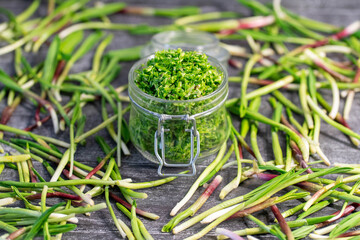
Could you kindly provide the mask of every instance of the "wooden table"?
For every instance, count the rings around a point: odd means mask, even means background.
[[[161,227],[170,220],[169,212],[185,194],[195,179],[196,178],[180,178],[171,183],[159,187],[143,190],[149,195],[148,199],[138,200],[138,206],[143,209],[160,215],[160,219],[156,221],[142,220],[154,239],[182,239],[199,231],[203,226],[198,224],[178,235],[174,235],[167,233],[161,233]],[[284,0],[283,5],[295,12],[308,17],[341,26],[345,26],[358,19],[360,7],[357,0],[308,0],[298,1]],[[79,215],[79,223],[76,230],[64,235],[64,239],[120,239],[119,234],[115,227],[107,209],[98,212],[92,213],[90,217]],[[337,130],[322,122],[320,141],[322,149],[332,162],[357,163],[359,158],[359,150],[353,147],[347,138]],[[217,0],[175,0],[171,1],[161,0],[146,1],[140,0],[125,0],[132,5],[166,7],[190,5],[199,5],[205,12],[218,11],[235,11],[241,13],[245,16],[249,16],[249,11],[234,0],[229,1]],[[157,179],[156,166],[142,157],[130,143],[131,156],[124,157],[121,172],[124,178],[132,178],[134,182],[147,181]],[[104,155],[92,136],[90,137],[85,147],[79,147],[76,153],[76,160],[92,166],[97,165],[96,157]],[[115,37],[108,49],[124,48],[147,43],[152,36],[134,36],[123,31],[113,32]],[[33,122],[34,107],[29,101],[25,101],[15,112],[8,125],[23,128]],[[164,18],[144,17],[118,14],[109,18],[115,23],[146,23],[154,25],[171,23],[172,20]],[[270,127],[261,124],[259,132],[259,143],[264,159],[269,161],[273,158]],[[236,176],[236,167],[220,172],[224,179],[221,185],[214,193],[200,211],[201,212],[221,202],[218,196],[220,189]],[[84,109],[87,119],[86,130],[90,129],[101,122],[99,102],[89,105]],[[355,131],[360,132],[360,99],[358,94],[354,99],[353,111],[349,123]],[[0,6],[19,14],[30,3],[24,0],[0,1]],[[247,180],[237,189],[227,196],[227,199],[247,193],[260,184],[255,180]],[[69,137],[67,131],[54,135],[50,121],[34,132],[68,141]],[[238,230],[255,225],[246,219],[228,221],[219,226],[233,230]],[[13,63],[13,53],[0,57],[0,68],[10,74],[14,74]],[[73,67],[73,73],[90,69],[93,52],[88,54]],[[127,74],[133,62],[128,63],[122,63],[122,69],[118,77],[113,83],[117,86],[127,83]],[[43,61],[47,49],[43,47],[38,54],[26,54],[28,60],[33,64]],[[262,211],[255,215],[268,223],[272,223],[274,217],[270,211]],[[15,171],[7,169],[0,175],[0,180],[18,179]],[[264,97],[260,112],[267,116],[271,116],[272,109]],[[239,96],[240,90],[239,84],[230,84],[230,97]],[[299,204],[299,201],[290,201],[279,206],[282,211]],[[44,1],[36,15],[43,17],[46,13],[46,5]],[[49,179],[48,173],[37,163],[34,167],[39,170],[41,174]],[[339,205],[334,204],[321,214],[329,213],[339,209]],[[99,133],[115,146],[105,130]],[[200,173],[208,163],[206,161],[198,165],[198,173]],[[116,215],[128,223],[129,222],[123,214],[116,210]],[[214,230],[202,239],[215,239]],[[192,202],[202,193],[203,189],[199,188],[191,202]],[[96,203],[105,202],[103,197],[95,197]],[[238,74],[237,70],[229,69],[230,76]],[[238,117],[233,117],[235,126],[239,126]],[[0,104],[0,112],[6,106],[3,100]],[[245,42],[238,42],[232,41],[231,43],[245,46]],[[297,94],[293,94],[293,101],[298,104]],[[330,91],[324,91],[325,95],[330,99]],[[273,238],[268,235],[260,238]],[[247,152],[244,158],[250,158]],[[285,135],[281,134],[281,138],[283,141]]]

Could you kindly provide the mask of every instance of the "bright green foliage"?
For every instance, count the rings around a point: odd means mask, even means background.
[[[209,63],[206,55],[193,51],[183,51],[180,49],[175,50],[165,50],[155,53],[155,57],[149,60],[146,67],[138,71],[138,75],[135,82],[141,90],[148,94],[162,99],[175,100],[185,100],[198,98],[209,94],[215,91],[222,81],[223,77],[222,73]]]

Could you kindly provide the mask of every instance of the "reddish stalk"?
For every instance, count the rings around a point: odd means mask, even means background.
[[[280,211],[276,205],[272,205],[271,208],[272,211],[275,217],[278,221],[279,224],[282,231],[287,237],[288,240],[294,240],[294,237],[290,228],[285,219],[282,215]]]
[[[350,129],[351,129],[348,123],[347,122],[340,113],[338,113],[335,118],[336,121],[346,127]]]
[[[239,155],[240,159],[243,160],[243,154],[242,145],[240,142],[238,143]],[[252,150],[249,146],[250,151],[252,151]]]
[[[21,235],[26,232],[27,228],[23,227],[11,233],[6,239],[8,240],[12,240],[17,238]]]
[[[358,67],[356,73],[356,74],[353,81],[355,83],[359,82],[360,76],[360,67]]]
[[[39,104],[36,109],[35,113],[35,117],[36,125],[39,127],[42,125],[40,115],[40,111],[42,106]]]
[[[229,66],[230,66],[236,69],[242,69],[243,65],[241,62],[241,61],[234,59],[229,59],[228,62]]]
[[[330,74],[334,77],[335,77],[344,82],[350,82],[351,80],[351,79],[331,69],[325,65],[324,65],[322,61],[316,60],[312,61],[319,67]]]
[[[346,27],[341,31],[324,39],[318,41],[312,44],[309,44],[301,46],[295,49],[288,54],[291,55],[295,55],[304,51],[305,49],[310,48],[315,48],[328,44],[330,40],[339,40],[343,38],[347,37],[356,32],[360,27],[360,22],[358,21],[355,22]]]
[[[10,119],[12,115],[19,103],[15,104],[14,105],[15,101],[11,106],[6,106],[1,115],[0,123],[6,125]]]
[[[167,223],[162,229],[163,232],[171,232],[171,230],[183,220],[190,216],[192,216],[201,208],[211,195],[221,182],[223,178],[219,175],[217,175],[202,194],[201,195],[191,206],[182,212],[178,214]]]
[[[334,216],[334,217],[324,222],[316,224],[317,229],[318,228],[321,228],[330,224],[336,221],[341,218],[346,216],[350,214],[357,209],[360,205],[359,203],[353,203],[349,205],[345,208],[343,214],[339,215],[341,211],[342,210],[337,211],[332,214],[330,214]]]
[[[219,31],[219,34],[224,35],[224,36],[233,34],[237,31],[236,30],[244,29],[248,29],[259,28],[270,25],[273,23],[274,23],[275,19],[273,16],[255,16],[257,17],[252,17],[241,19],[238,20],[238,25],[236,28],[232,29],[227,29]]]
[[[315,193],[313,195],[306,203],[303,209],[305,211],[306,211],[315,203],[317,199],[319,199],[321,195],[328,191],[332,188],[336,186],[339,182],[335,181],[337,182],[333,182],[325,186],[320,189]]]
[[[274,174],[264,173],[259,172],[261,173],[255,173],[253,176],[261,180],[268,181],[278,176],[279,175]]]
[[[237,218],[241,218],[253,213],[267,208],[275,204],[277,197],[273,197],[275,198],[270,198],[265,201],[254,206],[237,212],[233,214],[233,215],[228,218],[228,220],[230,219]]]
[[[190,208],[193,212],[192,212],[191,216],[195,214],[203,205],[208,199],[215,190],[219,185],[222,181],[222,177],[219,175],[213,179],[213,180],[207,187],[205,190],[197,200]],[[240,144],[239,147],[240,148],[241,148]]]
[[[309,192],[315,192],[319,190],[321,188],[316,184],[311,182],[304,181],[298,183],[294,185],[298,187],[299,187]],[[262,173],[257,173],[253,175],[253,176],[259,179],[266,181],[268,181],[278,176],[279,175],[274,174]]]
[[[158,215],[151,213],[145,211],[138,208],[136,208],[136,214],[153,220],[157,220],[159,217]],[[128,209],[131,210],[132,205],[127,202],[116,195],[114,193],[110,192],[109,193],[110,197]]]
[[[105,164],[107,159],[103,159],[97,166],[92,169],[94,170],[91,170],[85,178],[86,179],[90,179],[95,173],[96,175],[96,172],[100,170],[104,165]]]
[[[335,77],[344,82],[351,82],[351,79],[335,71],[328,67],[322,59],[312,51],[308,49],[307,48],[304,52],[305,55],[317,66],[327,72],[331,75]]]
[[[337,238],[349,237],[356,236],[360,235],[360,230],[356,230],[354,231],[341,234],[336,237]]]
[[[38,40],[39,40],[40,37],[39,36],[35,36],[30,39],[34,42],[36,42]]]
[[[314,172],[309,168],[309,167],[307,163],[306,163],[304,159],[301,151],[297,145],[293,140],[290,141],[290,145],[292,152],[293,156],[295,159],[299,164],[302,168],[306,169],[306,172],[310,174]]]
[[[47,198],[60,198],[72,200],[77,201],[81,201],[82,199],[82,198],[76,195],[69,194],[61,192],[54,192],[50,193],[47,193]],[[26,199],[30,200],[41,199],[41,193],[31,195],[27,196],[26,195]]]
[[[97,166],[92,169],[87,175],[86,177],[85,175],[85,179],[89,179],[94,175],[103,167],[109,158],[111,158],[114,153],[116,149],[114,149],[108,153],[100,162]],[[80,188],[81,191],[83,191],[83,189],[84,189],[86,185],[82,185]]]
[[[35,182],[39,181],[37,179],[37,177],[32,169],[33,168],[33,164],[31,159],[27,161],[29,170],[30,178],[31,178],[31,182]]]
[[[348,61],[344,62],[332,61],[332,64],[338,67],[349,70],[353,70],[352,63],[353,62]]]
[[[296,186],[301,188],[301,189],[305,190],[309,192],[316,192],[320,188],[317,184],[310,182],[299,182],[301,183],[297,183]]]
[[[247,18],[241,19],[239,19],[237,29],[247,29],[258,28],[270,25],[273,23],[274,23],[275,19],[273,16],[258,16],[254,17]]]
[[[11,105],[6,107],[5,108],[2,112],[1,115],[0,124],[6,125],[10,119],[13,113],[21,101],[21,97],[16,97]],[[1,134],[3,132],[1,131],[0,131]]]
[[[66,169],[64,169],[62,173],[69,179],[74,179],[72,180],[80,179],[80,178],[74,175],[73,174],[70,178],[69,171]],[[73,167],[74,172],[78,172],[80,175],[85,176],[85,171],[84,171],[78,167],[76,166]],[[57,158],[53,157],[54,158],[48,159],[51,160],[53,162],[58,164],[61,161]],[[70,166],[70,164],[67,164],[66,167],[69,168]]]
[[[36,123],[34,124],[29,126],[24,129],[26,131],[31,131],[37,128],[38,127],[40,126]],[[40,120],[41,124],[41,125],[49,120],[51,117],[49,114],[48,116],[47,116]]]
[[[244,147],[247,151],[248,153],[252,155],[255,159],[257,159],[252,149],[247,145],[248,146],[244,146]],[[241,146],[240,144],[239,149]]]
[[[254,81],[252,82],[260,85],[269,85],[274,83],[274,81],[270,80],[261,79],[257,79]]]
[[[297,129],[290,124],[284,115],[285,114],[281,114],[281,123],[282,123],[289,128],[299,136],[302,137],[304,137],[301,133],[297,131]]]
[[[235,29],[223,29],[225,30],[220,30],[218,33],[223,36],[226,36],[234,34],[236,31]]]
[[[53,123],[53,125],[55,133],[57,133],[59,129],[58,122],[58,118],[55,110],[51,103],[41,97],[37,95],[32,92],[28,91],[24,91],[24,95],[33,98],[39,104],[43,105],[47,110],[51,116]]]
[[[70,176],[70,172],[66,169],[65,170],[64,168],[63,173],[69,180],[73,180],[80,179],[80,178],[74,175],[74,174]]]
[[[58,63],[56,68],[54,74],[52,82],[55,83],[56,83],[65,66],[66,65],[66,61],[64,60],[60,60]]]
[[[356,32],[360,27],[360,22],[358,21],[357,21],[353,23],[344,28],[343,30],[338,33],[335,34],[330,37],[331,38],[335,40],[339,40],[348,36]]]
[[[119,11],[119,13],[124,14],[128,14],[141,15],[145,12],[143,11],[147,8],[141,7],[132,6],[128,6]]]

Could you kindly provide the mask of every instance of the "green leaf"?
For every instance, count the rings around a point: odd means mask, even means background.
[[[22,93],[23,93],[24,90],[14,81],[2,70],[0,68],[0,82],[6,86],[8,88],[17,92]]]
[[[24,239],[25,240],[32,240],[37,234],[43,225],[47,220],[50,215],[60,206],[65,205],[65,202],[61,202],[53,206],[44,212],[36,221],[33,226]]]
[[[50,46],[44,63],[43,74],[41,78],[39,79],[42,85],[42,86],[47,88],[49,84],[51,84],[52,79],[57,65],[57,57],[59,52],[60,40],[58,36],[55,36]]]
[[[330,233],[329,237],[332,238],[344,233],[348,230],[358,225],[358,224],[360,220],[360,212],[356,212],[348,216],[341,221]]]
[[[96,43],[98,43],[103,34],[99,31],[98,31],[94,33],[93,33],[87,37],[83,43],[72,56],[70,60],[68,61],[74,63],[82,57],[93,48]]]
[[[64,39],[62,40],[59,48],[61,53],[66,56],[68,56],[73,53],[73,52],[75,48],[83,39],[84,32],[82,31],[76,31],[68,36]]]
[[[142,45],[138,46],[123,49],[113,50],[109,51],[106,55],[106,57],[111,58],[115,58],[117,62],[127,61],[131,61],[139,59],[141,55],[141,50],[142,50],[144,46]]]
[[[309,235],[310,233],[316,229],[316,226],[314,225],[312,226],[304,226],[297,229],[293,231],[293,235],[295,239],[302,239]]]
[[[94,18],[97,18],[109,15],[117,12],[123,9],[126,5],[127,4],[119,2],[117,3],[112,3],[99,6],[93,8],[89,8],[83,11],[76,14],[73,19],[73,22],[75,22],[87,20]]]
[[[64,225],[49,225],[49,231],[51,235],[55,235],[71,231],[75,230],[77,226],[76,224],[66,224]],[[39,232],[39,235],[43,235],[43,232]]]
[[[276,171],[282,174],[288,172],[284,170],[276,167],[275,166],[265,165],[261,165],[260,164],[259,169],[268,170]]]

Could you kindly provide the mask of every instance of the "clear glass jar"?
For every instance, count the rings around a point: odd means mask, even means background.
[[[202,97],[190,100],[168,100],[162,99],[149,95],[141,90],[134,81],[137,76],[137,71],[145,67],[148,60],[155,56],[151,55],[136,62],[129,72],[129,94],[131,101],[130,119],[129,120],[130,136],[134,145],[144,157],[155,163],[159,163],[158,175],[166,176],[161,170],[163,166],[174,167],[181,167],[192,166],[193,172],[187,175],[195,175],[195,161],[200,161],[217,152],[220,147],[227,138],[229,126],[227,121],[225,104],[228,94],[228,77],[227,70],[215,58],[208,56],[209,63],[223,73],[223,78],[222,82],[216,90],[210,94]]]
[[[206,32],[196,31],[182,31],[167,31],[159,33],[153,36],[150,43],[143,48],[141,52],[141,56],[145,57],[155,53],[157,51],[167,49],[176,49],[180,48],[186,51],[196,51],[204,53],[215,58],[219,61],[226,67],[230,56],[229,52],[224,48],[219,45],[219,40],[212,34]]]

